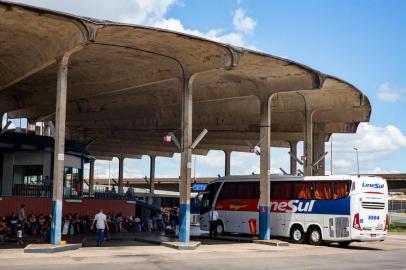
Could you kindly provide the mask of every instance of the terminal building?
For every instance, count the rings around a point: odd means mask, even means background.
[[[62,213],[71,212],[73,206],[83,204],[76,212],[114,207],[131,212],[144,202],[125,198],[123,173],[124,159],[147,155],[151,157],[149,191],[154,195],[155,168],[156,156],[172,157],[174,153],[181,153],[179,189],[180,224],[179,241],[188,242],[190,238],[191,180],[192,154],[205,155],[211,150],[222,150],[225,154],[225,174],[230,175],[231,151],[260,152],[260,193],[259,204],[262,209],[270,209],[270,184],[268,180],[271,164],[270,147],[287,147],[291,153],[290,174],[325,175],[325,143],[333,133],[355,133],[360,122],[369,122],[372,107],[367,97],[350,83],[291,60],[171,31],[86,18],[24,5],[0,1],[0,112],[10,118],[26,118],[29,125],[52,123],[55,132],[52,137],[42,137],[30,134],[11,134],[5,126],[0,137],[2,159],[0,212],[8,210],[11,202],[22,203],[28,198],[19,195],[30,193],[52,197],[45,202],[54,213],[52,243],[58,244],[60,240],[60,221]],[[117,180],[117,194],[99,199],[94,188],[94,159],[119,157],[119,176]],[[259,215],[259,235],[261,239],[269,239],[270,211],[262,211]],[[303,172],[298,172],[297,144],[303,140]],[[26,186],[43,177],[42,190]],[[89,181],[84,180],[83,169],[86,162],[90,163]],[[52,180],[52,192],[47,192],[46,179]]]

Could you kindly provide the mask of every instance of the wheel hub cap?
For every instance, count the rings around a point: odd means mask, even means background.
[[[313,231],[311,235],[311,238],[313,242],[318,242],[320,240],[320,236],[318,232],[317,231]]]
[[[295,230],[293,236],[294,234],[294,239],[297,241],[301,239],[301,235],[302,235],[300,231],[299,230]]]

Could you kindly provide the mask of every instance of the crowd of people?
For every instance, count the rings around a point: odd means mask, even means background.
[[[171,209],[165,209],[160,212],[152,212],[150,216],[142,218],[138,216],[125,216],[121,213],[105,213],[108,230],[104,233],[108,241],[110,237],[110,233],[131,232],[142,232],[163,231],[169,228],[175,233],[179,224],[178,211],[176,207]],[[4,242],[8,238],[17,239],[17,244],[23,244],[23,236],[30,235],[34,237],[42,237],[45,241],[49,242],[52,219],[52,214],[25,214],[25,205],[21,205],[17,213],[13,213],[9,216],[5,217],[0,217],[0,242]],[[90,215],[68,214],[63,217],[61,231],[63,239],[74,235],[92,233],[95,231],[92,227],[92,223],[95,218],[94,214]]]

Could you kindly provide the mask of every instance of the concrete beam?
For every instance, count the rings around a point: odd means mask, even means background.
[[[151,198],[154,194],[155,186],[155,165],[156,157],[151,155],[150,158],[150,192]]]
[[[270,98],[262,98],[261,103],[261,118],[260,123],[261,127],[260,132],[260,148],[261,152],[260,159],[260,187],[259,210],[259,236],[260,240],[270,240],[270,200],[271,198],[270,193],[271,189],[269,175],[270,177],[270,169],[271,153],[270,149],[271,145],[270,143],[271,139],[271,117]]]
[[[92,196],[94,195],[94,170],[95,160],[91,160],[89,166],[89,195]]]
[[[53,193],[52,197],[53,209],[53,216],[51,230],[51,244],[59,245],[61,240],[61,232],[62,210],[63,194],[64,172],[65,142],[65,129],[66,109],[67,87],[68,66],[69,54],[65,54],[57,63],[58,69],[57,76],[56,111],[55,134],[54,159],[53,163],[54,168],[53,177]]]
[[[231,174],[231,155],[232,151],[224,151],[225,155],[225,176],[230,176]]]
[[[313,162],[317,161],[320,158],[324,155],[325,151],[325,135],[322,128],[318,128],[318,125],[315,125],[316,129],[314,133],[313,140]],[[317,168],[314,168],[314,172],[316,176],[317,175],[321,176],[325,175],[325,159],[323,159],[317,164]]]
[[[120,194],[124,194],[123,180],[124,176],[123,177],[124,169],[124,159],[126,159],[122,156],[120,156],[118,157],[119,163],[119,168],[118,185],[118,193]]]
[[[180,207],[179,242],[190,242],[190,206],[191,172],[192,164],[191,160],[192,156],[192,152],[191,145],[193,141],[192,132],[193,109],[192,108],[193,104],[192,102],[193,84],[196,74],[189,79],[188,84],[185,84],[182,90],[182,114],[181,133],[182,131],[181,140],[181,162],[180,173],[181,179],[179,187],[180,199]]]
[[[297,141],[289,141],[290,147],[290,151],[293,156],[290,156],[290,174],[292,175],[296,175],[297,173],[297,160],[293,157],[297,157]]]
[[[305,176],[312,176],[313,174],[313,169],[312,165],[313,159],[313,122],[312,120],[313,112],[306,112],[305,124],[305,128],[304,149],[304,154],[306,158],[304,162],[304,172]]]

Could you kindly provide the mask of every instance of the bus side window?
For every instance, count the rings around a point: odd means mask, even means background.
[[[257,194],[256,185],[255,187],[256,182],[241,182],[237,183],[237,193],[235,197],[235,199],[257,199],[259,196],[259,194]]]
[[[350,185],[348,181],[337,181],[335,182],[333,198],[336,199],[340,199],[345,197],[349,195],[349,187]]]
[[[291,182],[281,182],[277,181],[279,182],[273,182],[271,185],[271,199],[292,199],[292,189],[293,183]]]
[[[234,199],[237,193],[237,183],[233,182],[225,182],[222,187],[217,200],[218,201],[229,199]]]
[[[293,197],[299,199],[305,199],[309,200],[313,199],[312,193],[313,189],[313,182],[294,182],[293,187]]]
[[[331,200],[332,198],[332,194],[333,186],[332,182],[322,181],[316,181],[315,184],[315,190],[314,195],[315,199],[322,200]]]

